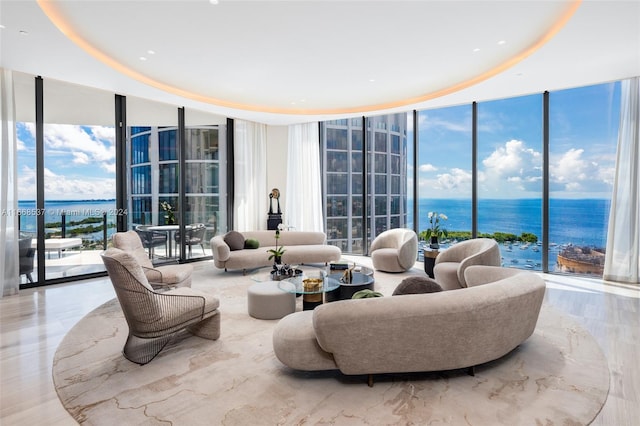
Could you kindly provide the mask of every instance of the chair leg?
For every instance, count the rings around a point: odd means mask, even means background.
[[[217,340],[220,336],[220,315],[218,310],[212,316],[201,321],[195,324],[193,324],[187,327],[187,330],[191,333],[202,338],[213,340]]]
[[[171,339],[173,335],[168,335],[155,338],[146,339],[140,338],[129,333],[127,340],[123,349],[123,355],[129,360],[140,365],[144,365],[154,359],[157,355],[166,345]]]
[[[31,273],[27,273],[26,276],[29,282],[29,283],[33,283],[33,279]]]

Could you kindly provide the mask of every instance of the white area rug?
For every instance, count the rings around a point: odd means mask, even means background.
[[[499,360],[477,367],[474,378],[462,370],[434,373],[376,375],[374,388],[366,386],[366,376],[344,376],[338,371],[311,373],[294,371],[282,365],[273,354],[271,338],[276,321],[257,320],[247,315],[246,290],[254,282],[239,273],[219,271],[209,263],[195,267],[193,287],[214,293],[221,299],[221,340],[209,341],[185,333],[178,336],[149,364],[142,366],[127,361],[121,354],[128,329],[116,299],[108,302],[84,317],[65,337],[55,355],[53,367],[54,383],[62,404],[78,422],[86,424],[253,425],[328,424],[347,425],[420,424],[469,425],[585,425],[593,420],[606,400],[609,387],[609,372],[605,358],[594,339],[574,321],[550,307],[543,306],[535,334],[511,353]],[[409,274],[375,273],[376,289],[389,297],[397,284],[407,275],[424,275],[415,267]]]

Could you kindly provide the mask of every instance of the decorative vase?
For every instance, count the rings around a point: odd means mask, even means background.
[[[274,256],[274,265],[278,265],[282,264],[282,257],[280,256]]]
[[[432,235],[430,238],[430,243],[429,247],[432,249],[439,249],[438,235]]]

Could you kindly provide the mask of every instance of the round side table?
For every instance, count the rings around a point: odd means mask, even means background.
[[[426,248],[424,251],[424,255],[423,259],[424,263],[424,271],[430,278],[434,278],[433,269],[434,269],[435,261],[440,251],[437,249]]]

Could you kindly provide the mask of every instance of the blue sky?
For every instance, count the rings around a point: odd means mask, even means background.
[[[52,200],[115,199],[115,132],[113,127],[48,124],[44,127],[45,163],[45,199]],[[35,126],[31,123],[17,123],[18,152],[18,192],[20,200],[34,200],[36,196],[36,175]]]
[[[619,83],[611,83],[550,93],[550,174],[551,196],[558,198],[610,198],[614,174],[619,108]],[[478,103],[478,157],[479,197],[484,198],[540,198],[542,189],[542,94]],[[115,199],[115,133],[112,127],[50,124],[45,126],[45,199]],[[418,122],[420,139],[419,188],[421,198],[471,198],[471,105],[420,111]],[[35,125],[28,123],[17,123],[18,147],[19,199],[35,199]]]
[[[614,175],[619,109],[619,84],[613,83],[575,89],[551,92],[550,97],[550,188],[552,198],[610,198]],[[540,198],[542,191],[542,94],[478,103],[478,170],[479,198]],[[420,142],[419,165],[419,184],[420,198],[471,198],[472,168],[471,137],[472,112],[471,105],[420,111],[418,125]]]

